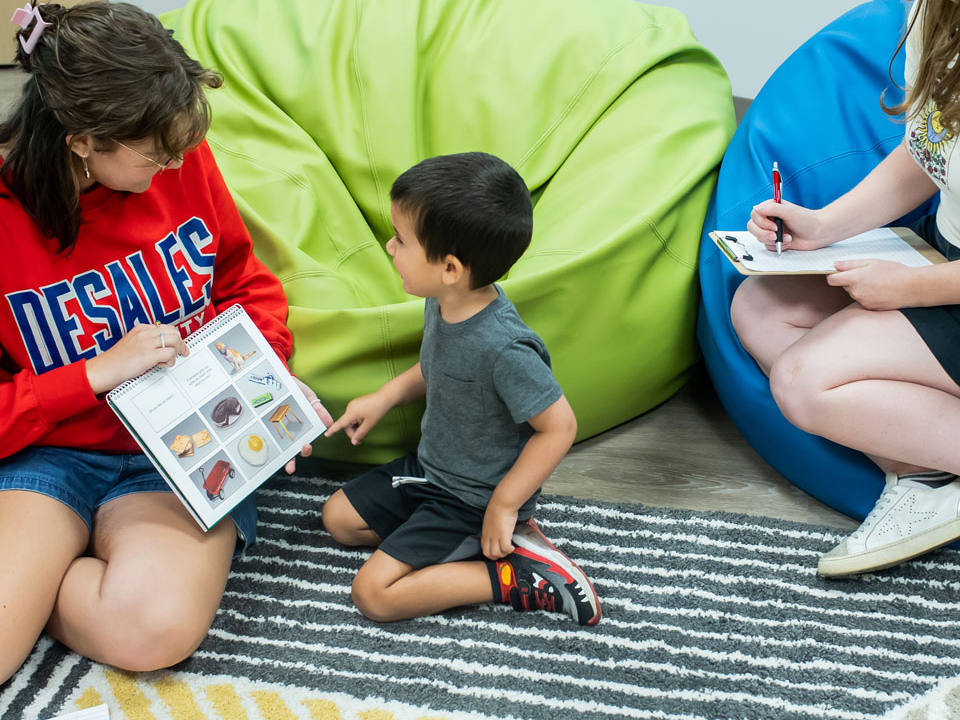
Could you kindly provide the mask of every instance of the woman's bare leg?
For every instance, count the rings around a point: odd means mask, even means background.
[[[960,445],[955,440],[960,423],[960,389],[939,363],[905,316],[898,311],[875,312],[853,305],[823,321],[784,351],[774,364],[770,375],[772,394],[787,418],[801,429],[869,454],[887,471],[901,473],[925,469],[946,470],[960,475]]]
[[[821,321],[852,303],[849,296],[843,289],[828,286],[823,276],[749,276],[736,291],[731,306],[731,319],[735,330],[745,349],[757,362],[765,374],[769,375],[770,369],[783,352]]]
[[[771,277],[753,276],[744,281],[735,294],[731,309],[731,319],[741,342],[768,377],[773,366],[785,351],[821,322],[845,308],[854,306],[845,290],[827,285],[822,276]],[[884,471],[902,473],[920,471],[926,469],[907,463],[901,463],[867,452],[867,456]]]
[[[61,582],[69,566],[84,550],[88,541],[88,530],[82,519],[69,507],[47,496],[27,491],[10,490],[0,492],[0,639],[0,683],[6,681],[22,664],[35,644],[51,614]]]
[[[95,517],[91,557],[77,558],[66,572],[48,628],[51,634],[73,650],[92,659],[129,670],[146,671],[167,667],[190,656],[206,636],[220,603],[237,538],[235,525],[227,519],[205,534],[174,495],[169,493],[140,493],[116,498],[99,509]]]

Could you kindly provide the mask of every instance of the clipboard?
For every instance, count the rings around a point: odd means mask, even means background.
[[[811,251],[789,251],[795,259],[784,269],[769,269],[773,259],[765,257],[766,269],[749,268],[752,254],[766,253],[768,257],[773,254],[745,232],[713,231],[708,235],[741,275],[827,275],[834,272],[833,261],[860,258],[885,259],[916,267],[947,262],[946,258],[907,227],[882,228],[839,241],[827,247]],[[860,247],[869,248],[864,251]]]

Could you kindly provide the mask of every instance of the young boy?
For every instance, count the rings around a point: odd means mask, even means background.
[[[516,610],[544,609],[567,614],[583,625],[597,624],[602,613],[591,583],[577,566],[542,535],[532,517],[539,490],[573,443],[577,420],[553,375],[544,342],[522,322],[512,304],[494,282],[505,274],[527,248],[532,234],[532,204],[525,183],[511,166],[483,152],[429,158],[402,174],[391,188],[391,214],[395,232],[386,247],[408,293],[426,298],[424,333],[419,362],[371,394],[352,400],[326,436],[343,429],[356,445],[392,407],[427,398],[418,451],[363,474],[332,495],[323,508],[323,523],[335,540],[350,546],[379,546],[353,579],[353,600],[362,613],[375,621],[389,621],[433,614],[455,606],[484,602],[510,602]]]

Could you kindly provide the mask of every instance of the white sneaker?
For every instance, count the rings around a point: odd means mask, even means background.
[[[944,545],[960,537],[960,479],[935,488],[888,473],[884,491],[860,527],[833,549],[820,557],[817,571],[824,576],[838,576],[871,571],[889,567]]]

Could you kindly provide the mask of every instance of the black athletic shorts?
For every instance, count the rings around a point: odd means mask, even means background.
[[[423,468],[413,452],[387,464],[372,469],[347,483],[343,488],[345,495],[362,519],[382,540],[379,548],[395,559],[417,568],[470,558],[481,554],[480,537],[485,510],[470,506],[449,492],[425,481]]]
[[[912,324],[938,361],[954,381],[960,385],[960,304],[928,307],[904,308],[900,310],[908,320]],[[931,214],[920,219],[911,225],[911,229],[950,261],[960,259],[960,248],[949,242],[939,231],[936,225],[935,215]]]

